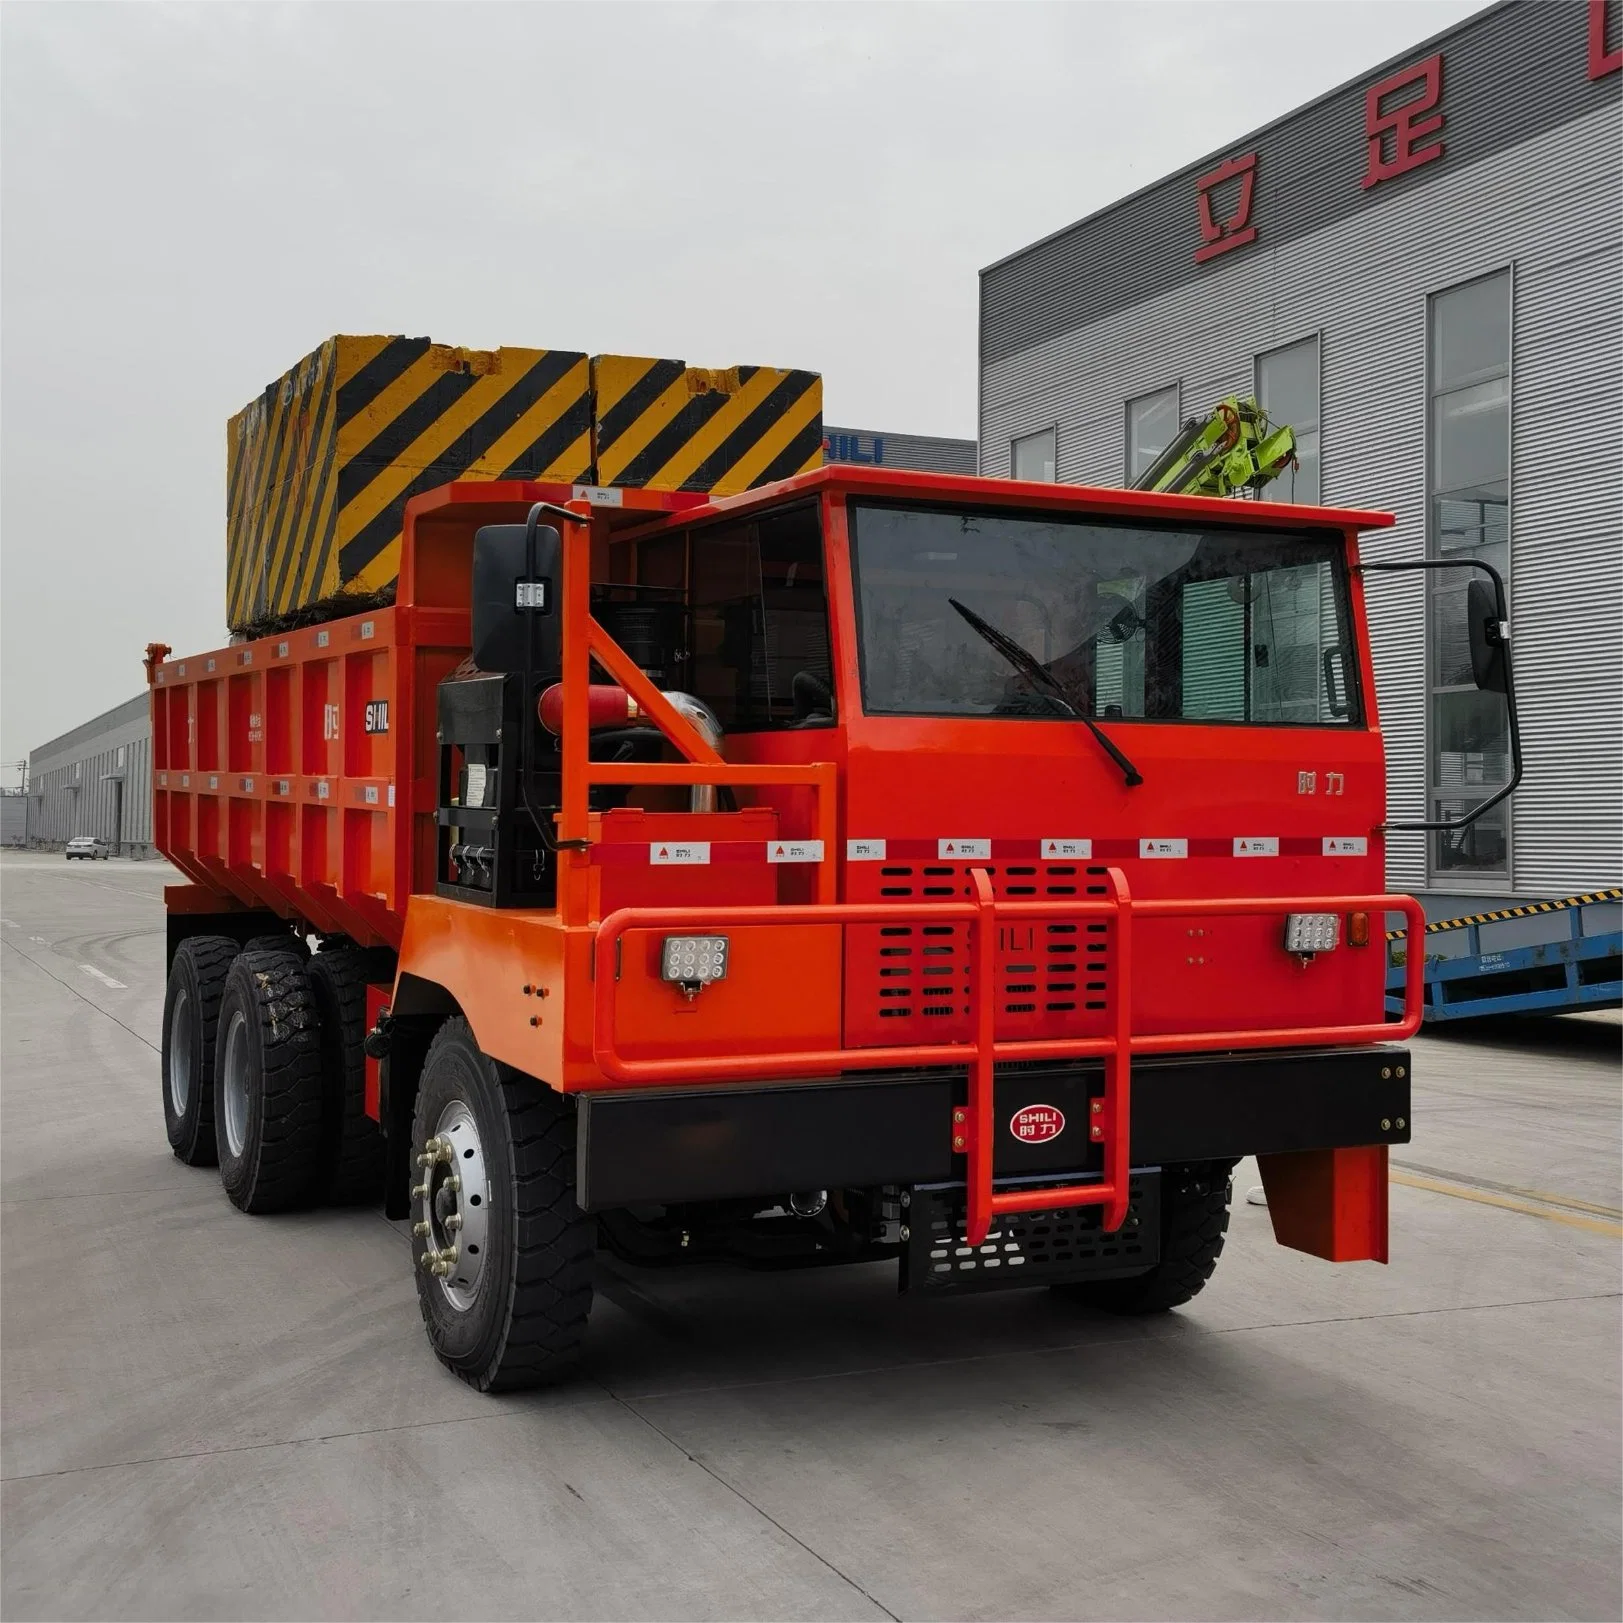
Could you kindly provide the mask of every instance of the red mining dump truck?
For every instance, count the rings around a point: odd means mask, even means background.
[[[1042,1286],[1111,1312],[1163,1311],[1193,1297],[1219,1260],[1236,1158],[1258,1155],[1278,1241],[1336,1262],[1387,1257],[1387,1149],[1411,1136],[1409,1035],[1418,1027],[1423,953],[1411,951],[1404,1018],[1383,1016],[1386,922],[1424,923],[1413,899],[1383,893],[1385,774],[1357,542],[1380,514],[827,466],[731,496],[472,479],[417,493],[406,506],[394,603],[180,659],[150,648],[157,844],[190,881],[170,888],[162,1092],[170,1144],[187,1164],[218,1164],[230,1201],[248,1213],[371,1196],[412,1225],[411,1258],[429,1337],[440,1359],[480,1389],[552,1379],[577,1357],[591,1303],[595,1249],[647,1266],[727,1258],[758,1267],[895,1260],[903,1290],[931,1293]]]

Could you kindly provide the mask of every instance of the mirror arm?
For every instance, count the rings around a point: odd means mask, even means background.
[[[1512,771],[1510,779],[1502,788],[1457,819],[1384,823],[1377,832],[1384,835],[1394,832],[1427,831],[1455,831],[1471,826],[1488,810],[1509,798],[1522,781],[1523,766],[1512,670],[1507,597],[1502,576],[1492,565],[1473,559],[1426,559],[1401,562],[1356,565],[1352,572],[1357,575],[1450,569],[1477,569],[1488,575],[1494,591],[1496,616],[1501,630],[1501,656],[1504,662],[1505,692]]]

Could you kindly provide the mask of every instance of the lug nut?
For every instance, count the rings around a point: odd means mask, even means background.
[[[453,1213],[446,1217],[444,1224],[446,1229],[453,1232],[459,1230],[463,1224],[463,1219],[460,1213]]]
[[[427,1221],[420,1221],[413,1226],[412,1232],[415,1237],[427,1238],[431,1233],[431,1224]]]
[[[430,1185],[426,1182],[412,1187],[411,1194],[411,1198],[416,1199],[426,1199],[430,1190]]]
[[[461,1181],[459,1176],[453,1174],[445,1180],[443,1187],[452,1193],[460,1192],[462,1186]]]

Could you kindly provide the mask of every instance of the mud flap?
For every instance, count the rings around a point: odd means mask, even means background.
[[[1361,1147],[1317,1150],[1257,1157],[1277,1243],[1335,1262],[1370,1260],[1388,1262],[1388,1150],[1385,1144]]]

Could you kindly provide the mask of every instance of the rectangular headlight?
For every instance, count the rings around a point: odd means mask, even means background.
[[[1286,951],[1297,954],[1312,954],[1334,950],[1339,945],[1340,931],[1340,914],[1303,913],[1286,915],[1284,945]]]
[[[726,977],[729,941],[725,936],[666,936],[662,944],[662,979],[667,982],[703,985]]]

